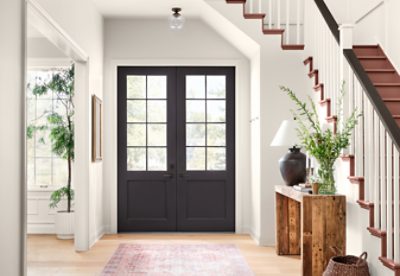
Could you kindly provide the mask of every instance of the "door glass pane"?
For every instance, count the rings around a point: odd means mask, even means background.
[[[148,98],[152,98],[165,99],[166,97],[167,85],[167,81],[166,76],[148,76],[147,83],[148,81],[147,96]]]
[[[127,127],[127,146],[146,146],[146,125],[144,124],[128,124]]]
[[[226,152],[225,147],[218,148],[214,148],[208,147],[207,150],[207,170],[225,170],[226,168]]]
[[[207,145],[210,146],[225,146],[226,142],[225,125],[226,124],[208,124],[207,127]]]
[[[207,76],[207,98],[225,98],[226,90],[226,85],[225,76]]]
[[[205,76],[186,76],[186,97],[187,99],[194,98],[199,98],[204,99],[205,97]]]
[[[205,122],[205,101],[203,100],[187,100],[186,103],[186,121],[189,122]]]
[[[186,145],[189,146],[205,146],[205,124],[187,124],[186,127]]]
[[[189,170],[205,170],[205,147],[190,147],[186,148],[186,169]]]
[[[146,148],[142,147],[144,148],[128,148],[127,151],[127,169],[130,171],[141,171],[146,170]]]
[[[207,122],[225,122],[225,100],[210,100],[208,101],[207,102]]]
[[[146,76],[127,76],[127,98],[145,98],[146,96]]]
[[[127,103],[127,122],[146,122],[146,101],[144,100],[128,100]]]
[[[167,144],[167,134],[166,124],[148,124],[148,146],[166,146]]]
[[[167,120],[167,114],[166,110],[167,106],[167,101],[165,100],[149,100],[148,103],[148,111],[147,116],[148,122],[166,122]]]
[[[148,148],[148,170],[151,171],[165,171],[167,168],[167,152],[166,148]]]

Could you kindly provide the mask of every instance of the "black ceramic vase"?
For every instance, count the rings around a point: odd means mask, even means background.
[[[304,153],[300,152],[300,148],[294,147],[289,149],[289,152],[279,160],[281,174],[287,186],[291,186],[296,185],[300,183],[305,183],[306,179],[306,156]]]

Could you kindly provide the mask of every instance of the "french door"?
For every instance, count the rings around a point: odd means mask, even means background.
[[[234,101],[235,88],[234,68],[230,67],[118,67],[118,232],[139,231],[234,231],[235,203],[234,162],[235,158]]]

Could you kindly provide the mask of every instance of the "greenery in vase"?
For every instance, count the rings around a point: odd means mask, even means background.
[[[356,109],[346,118],[337,117],[337,130],[335,134],[330,128],[322,129],[316,107],[312,99],[309,96],[309,105],[305,102],[301,101],[291,89],[281,86],[280,89],[285,92],[296,105],[296,110],[291,110],[298,125],[297,130],[301,145],[306,151],[318,161],[319,165],[317,174],[320,180],[320,192],[328,194],[335,193],[334,172],[334,163],[340,155],[343,149],[349,147],[352,132],[362,114]],[[338,110],[338,114],[342,114],[342,104],[345,91],[343,83],[337,103]]]
[[[27,127],[27,136],[30,140],[33,136],[34,132],[41,131],[49,131],[49,138],[51,142],[52,152],[67,162],[68,176],[66,185],[55,191],[51,194],[49,207],[56,208],[62,199],[67,198],[67,212],[71,212],[71,203],[74,198],[74,191],[71,186],[72,167],[72,163],[74,159],[74,105],[73,101],[74,91],[74,68],[72,65],[70,68],[57,70],[47,82],[39,81],[32,87],[32,94],[35,96],[41,96],[49,93],[53,93],[53,98],[62,108],[62,112],[51,111],[44,114],[47,120],[47,124],[41,125],[32,124]]]

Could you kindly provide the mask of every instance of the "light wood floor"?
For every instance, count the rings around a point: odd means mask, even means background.
[[[253,271],[257,275],[265,275],[276,276],[280,275],[291,276],[300,275],[300,260],[299,256],[291,257],[276,256],[274,248],[270,247],[259,247],[248,235],[225,234],[171,233],[148,233],[144,234],[128,234],[106,235],[92,247],[90,251],[83,253],[76,253],[73,248],[73,242],[57,240],[54,235],[32,235],[28,237],[28,276],[65,275],[98,275],[119,244],[124,243],[208,243],[236,244],[239,248]]]

